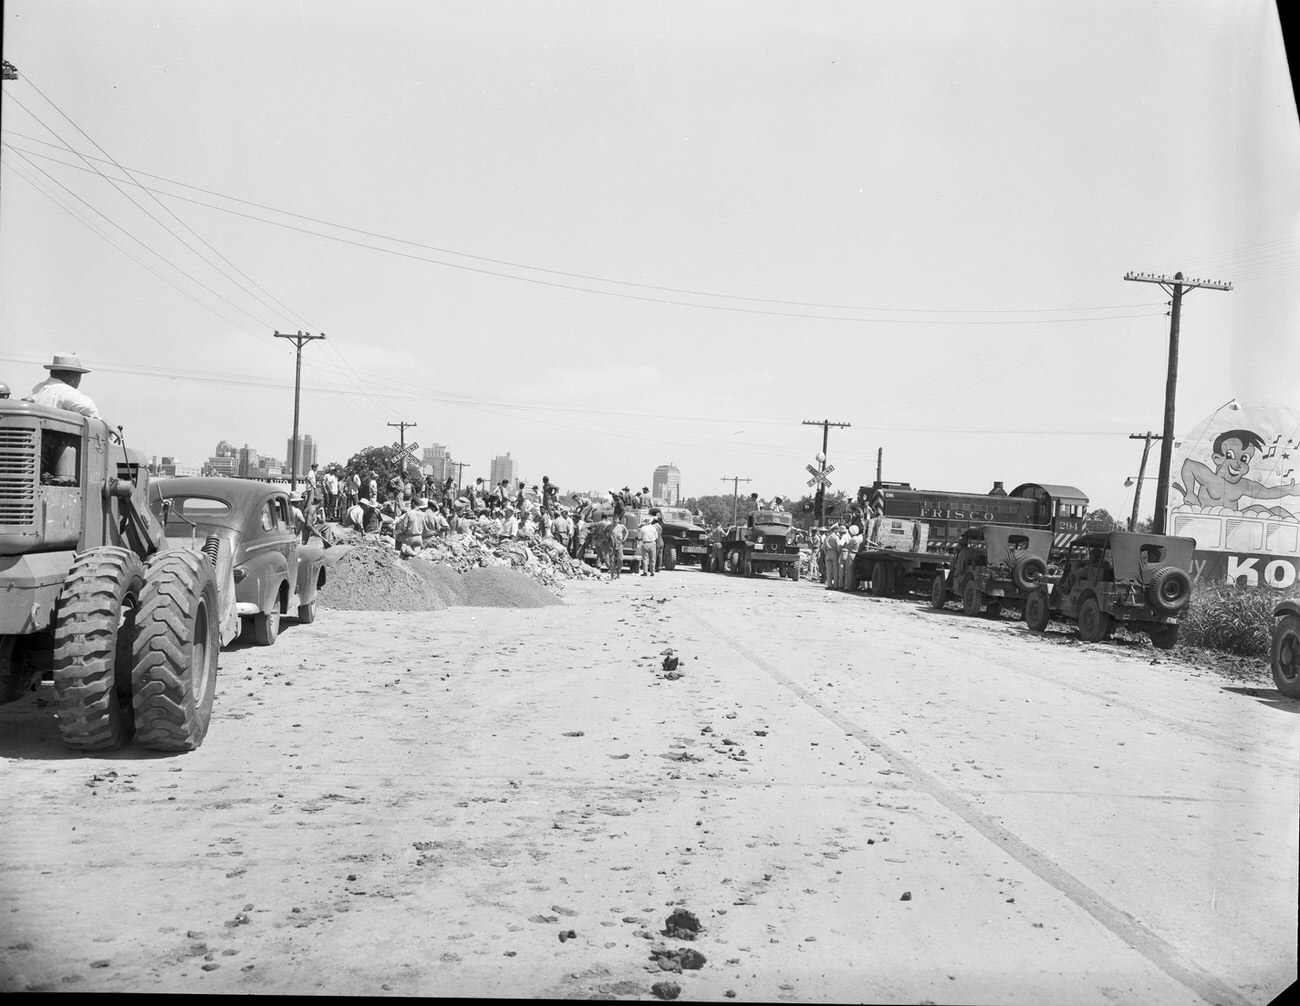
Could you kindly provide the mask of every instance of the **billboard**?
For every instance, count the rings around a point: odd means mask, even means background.
[[[1166,528],[1169,534],[1195,538],[1196,546],[1192,570],[1193,579],[1207,583],[1235,583],[1249,587],[1289,588],[1300,578],[1300,491],[1294,475],[1300,464],[1300,411],[1281,404],[1246,405],[1233,399],[1196,425],[1184,439],[1174,441]]]

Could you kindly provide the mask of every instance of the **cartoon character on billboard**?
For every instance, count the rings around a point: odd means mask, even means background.
[[[1242,502],[1246,499],[1265,500],[1300,494],[1293,477],[1287,483],[1268,486],[1246,476],[1252,462],[1265,446],[1263,438],[1252,430],[1235,429],[1222,432],[1214,439],[1211,457],[1213,468],[1190,457],[1185,458],[1181,470],[1182,485],[1174,484],[1184,495],[1185,503],[1208,509],[1219,507],[1250,513],[1264,514],[1294,520],[1296,515],[1281,507],[1264,507]]]

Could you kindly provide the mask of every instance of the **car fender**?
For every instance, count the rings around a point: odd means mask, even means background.
[[[305,545],[298,549],[297,587],[298,605],[308,604],[315,600],[318,588],[325,583],[324,550],[317,546]]]

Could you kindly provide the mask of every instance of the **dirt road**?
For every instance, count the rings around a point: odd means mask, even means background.
[[[51,712],[34,698],[0,709],[0,989],[652,998],[654,983],[675,982],[683,999],[906,1002],[1265,1003],[1296,976],[1300,707],[1266,686],[1242,687],[1134,645],[1079,646],[1065,631],[1035,638],[1019,626],[768,578],[738,579],[683,570],[654,577],[571,584],[564,605],[524,610],[457,608],[428,613],[323,612],[314,626],[287,627],[274,647],[223,652],[217,717],[204,747],[188,755],[77,756],[61,747]],[[652,963],[655,948],[697,950],[704,964],[673,974]],[[693,942],[662,936],[668,915],[680,906],[704,926]],[[678,650],[681,677],[664,675],[662,650]]]

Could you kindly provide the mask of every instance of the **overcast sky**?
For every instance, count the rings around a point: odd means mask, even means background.
[[[994,480],[1072,483],[1117,515],[1127,515],[1142,445],[1128,434],[1161,429],[1168,331],[1164,290],[1122,279],[1130,269],[1232,281],[1232,292],[1197,290],[1184,300],[1176,427],[1186,432],[1228,400],[1300,403],[1300,132],[1274,3],[1262,0],[707,3],[259,0],[213,2],[5,0],[4,54],[20,75],[4,83],[0,194],[0,378],[25,394],[55,352],[76,350],[93,370],[81,386],[139,450],[198,465],[222,438],[279,457],[292,427],[294,350],[273,331],[326,333],[303,352],[302,424],[328,462],[398,437],[388,423],[415,422],[406,439],[447,445],[472,479],[509,450],[531,483],[547,474],[565,490],[648,484],[655,465],[676,463],[687,495],[730,491],[729,475],[764,495],[799,495],[822,434],[804,419],[852,423],[829,434],[834,486],[852,490],[873,480],[880,447],[885,478],[928,487],[985,492]]]

